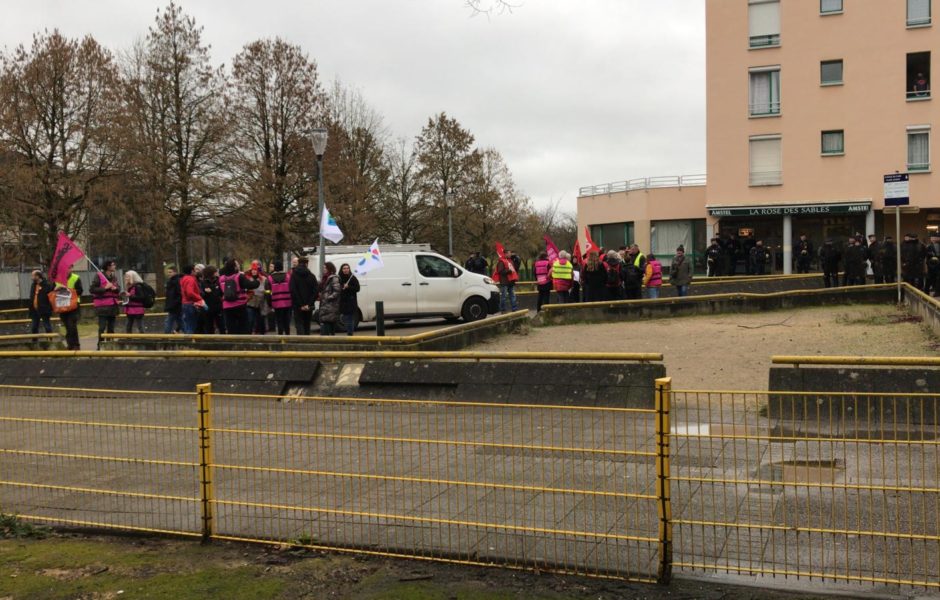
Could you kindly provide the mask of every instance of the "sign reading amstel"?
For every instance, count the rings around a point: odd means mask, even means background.
[[[871,202],[858,202],[854,203],[828,204],[800,205],[772,206],[726,207],[708,207],[709,215],[715,217],[747,217],[770,216],[799,215],[827,215],[850,214],[865,214],[870,210]]]

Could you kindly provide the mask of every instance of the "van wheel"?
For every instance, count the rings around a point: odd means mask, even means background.
[[[461,313],[462,318],[467,322],[477,321],[486,318],[488,310],[486,302],[481,298],[477,297],[473,297],[466,300],[462,308]]]

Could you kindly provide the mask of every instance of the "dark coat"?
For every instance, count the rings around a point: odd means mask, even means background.
[[[844,263],[845,277],[848,279],[865,279],[865,253],[861,246],[853,245],[847,247],[844,254]]]
[[[54,286],[46,279],[42,279],[39,283],[33,282],[30,289],[28,314],[30,318],[51,316],[52,312],[52,306],[48,294],[54,290]],[[34,299],[36,296],[38,286],[38,290],[37,307],[34,307]]]
[[[587,264],[580,270],[581,285],[584,290],[586,301],[599,301],[607,299],[607,271],[602,261],[597,262],[596,269],[590,270]]]
[[[298,309],[303,306],[310,306],[311,310],[318,297],[317,279],[309,269],[303,265],[299,265],[293,269],[289,287],[291,295],[293,308]]]
[[[905,240],[901,245],[902,274],[904,278],[913,279],[922,277],[924,272],[925,247],[918,240]]]
[[[837,273],[841,259],[841,253],[836,247],[831,244],[824,244],[819,251],[820,265],[824,271]]]
[[[221,312],[223,307],[222,300],[222,292],[218,276],[215,276],[210,279],[203,278],[201,282],[201,295],[206,303],[207,311],[213,313]]]
[[[340,274],[340,282],[343,287],[340,299],[340,313],[344,315],[352,315],[357,313],[358,307],[357,295],[360,290],[360,283],[355,275],[350,274],[348,278],[344,278],[344,276]]]
[[[177,274],[166,280],[165,286],[165,311],[169,313],[178,313],[182,311],[182,295],[180,283],[181,276]]]

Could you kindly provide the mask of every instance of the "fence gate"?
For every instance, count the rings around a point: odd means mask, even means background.
[[[210,437],[213,450],[213,537],[227,539],[288,541],[321,548],[342,549],[391,556],[428,558],[474,565],[499,565],[655,582],[661,575],[664,549],[658,516],[656,410],[649,409],[369,399],[265,397],[215,393],[212,398]]]
[[[940,588],[940,467],[938,463],[938,397],[925,394],[872,394],[674,391],[673,396],[672,477],[676,567],[680,569]]]

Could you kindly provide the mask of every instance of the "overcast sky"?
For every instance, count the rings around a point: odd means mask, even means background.
[[[383,115],[391,134],[413,138],[431,115],[445,110],[474,134],[478,145],[495,147],[506,159],[520,188],[539,205],[561,198],[566,209],[573,211],[578,187],[645,176],[705,173],[704,78],[704,0],[517,0],[513,13],[474,17],[464,0],[182,0],[178,3],[201,24],[216,61],[227,65],[246,41],[278,35],[302,46],[317,62],[325,81],[337,77],[360,90],[368,102]],[[117,50],[145,35],[158,9],[169,0],[5,0],[0,21],[0,43],[7,48],[29,42],[33,31],[58,28],[71,37],[91,33],[103,44]]]

